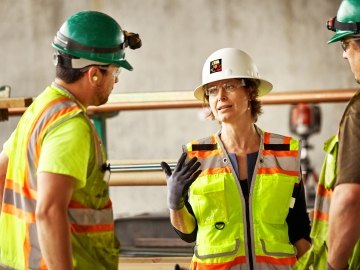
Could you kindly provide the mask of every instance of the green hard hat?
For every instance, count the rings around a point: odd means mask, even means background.
[[[111,64],[130,70],[134,69],[125,58],[125,39],[123,31],[118,23],[111,17],[103,13],[95,11],[81,11],[69,17],[63,24],[57,33],[52,43],[53,47],[62,53],[76,57],[87,59],[96,63]]]
[[[343,0],[340,5],[336,17],[330,19],[327,23],[327,27],[329,30],[336,31],[336,35],[332,36],[328,43],[332,43],[343,39],[348,36],[360,34],[360,0]]]

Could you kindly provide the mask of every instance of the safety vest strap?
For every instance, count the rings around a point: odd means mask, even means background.
[[[27,160],[30,161],[27,165],[28,169],[28,175],[29,181],[25,181],[25,183],[28,183],[31,189],[36,189],[37,182],[36,179],[36,170],[39,159],[39,157],[41,146],[41,140],[38,138],[43,138],[48,132],[67,120],[82,112],[81,108],[73,101],[69,98],[65,97],[61,97],[52,101],[48,104],[44,108],[36,120],[27,139],[28,143],[27,156]]]
[[[112,209],[110,208],[100,210],[90,209],[91,208],[83,209],[76,209],[70,208],[68,211],[71,227],[75,232],[99,232],[112,231],[114,227]]]
[[[238,198],[236,188],[239,188],[232,170],[231,163],[218,136],[214,134],[207,138],[194,141],[186,145],[188,158],[195,156],[200,159],[202,173],[190,188],[190,202],[198,219],[197,245],[195,249],[191,269],[201,270],[224,269],[238,269],[247,268],[246,248],[243,243],[238,247],[234,238],[239,237],[240,243],[244,241],[243,231],[234,237],[232,229],[238,225],[242,217],[237,214],[242,213],[241,202]],[[281,206],[281,213],[276,213],[275,217],[267,216],[267,223],[283,224],[289,207],[284,201],[290,200],[294,188],[300,181],[299,141],[291,138],[268,133],[263,137],[256,168],[257,174],[254,186],[253,204],[260,204],[262,200],[261,195],[268,195],[257,191],[266,186],[261,183],[275,183],[278,190],[285,191],[281,195],[279,200],[271,203],[267,202],[275,213],[278,209],[277,204]],[[254,231],[254,253],[253,262],[256,267],[261,266],[261,269],[273,269],[276,264],[276,269],[287,270],[296,262],[295,249],[288,241],[287,226],[275,233],[268,224],[256,224]],[[222,221],[226,220],[226,225],[229,229],[228,234],[211,229],[209,225],[216,224],[217,219]],[[259,228],[265,232],[269,232],[269,238],[274,237],[277,241],[268,241],[266,248],[259,239]],[[212,207],[212,202],[217,200],[230,209],[223,209]],[[253,212],[254,217],[263,213]],[[229,194],[224,194],[225,189],[230,190]],[[258,211],[268,212],[266,208]],[[266,198],[275,199],[273,195]],[[276,181],[280,179],[285,181]]]

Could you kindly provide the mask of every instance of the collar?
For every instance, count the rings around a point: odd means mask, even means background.
[[[54,88],[63,95],[67,96],[69,98],[79,105],[81,109],[85,112],[86,112],[87,108],[74,96],[71,92],[62,86],[56,83],[57,82],[52,82],[51,86]]]

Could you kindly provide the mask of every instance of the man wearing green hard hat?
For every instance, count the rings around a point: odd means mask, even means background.
[[[317,190],[311,234],[312,240],[312,247],[297,263],[294,269],[335,270],[360,270],[360,262],[360,176],[359,164],[360,156],[360,89],[350,100],[340,122],[337,134],[331,137],[324,145],[326,155],[320,176]],[[340,42],[343,50],[343,58],[348,61],[356,81],[360,84],[360,0],[342,0],[336,16],[327,21],[327,29],[336,32],[327,43]]]
[[[103,147],[94,127],[86,112],[88,106],[99,106],[107,101],[122,68],[129,70],[133,69],[125,58],[125,48],[137,49],[142,45],[139,35],[122,30],[120,26],[112,17],[98,11],[81,11],[69,17],[56,34],[52,44],[55,49],[54,62],[56,69],[56,79],[34,101],[21,118],[10,138],[6,141],[0,155],[0,268],[11,269],[82,269],[113,270],[118,269],[119,243],[115,236],[112,207],[108,189],[109,172]]]

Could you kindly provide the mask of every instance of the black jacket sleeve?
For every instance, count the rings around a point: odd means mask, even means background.
[[[293,208],[290,208],[286,221],[288,225],[288,232],[290,241],[293,245],[299,240],[303,238],[311,242],[310,233],[310,219],[307,210],[306,203],[304,186],[301,180],[300,183],[294,187],[293,196],[295,199],[295,203]]]

